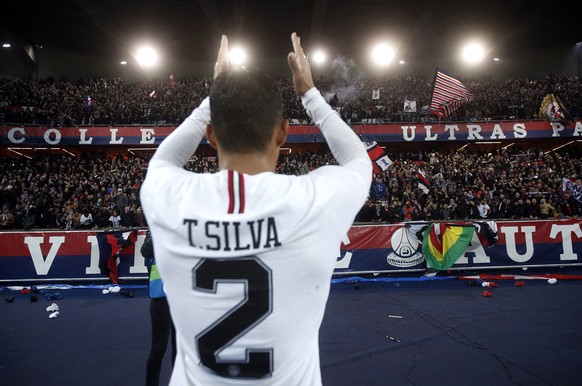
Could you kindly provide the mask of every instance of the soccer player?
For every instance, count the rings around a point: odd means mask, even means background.
[[[339,165],[321,167],[302,177],[274,174],[280,148],[286,141],[288,122],[282,118],[282,98],[273,80],[257,71],[231,69],[228,60],[228,39],[223,35],[215,69],[215,78],[209,95],[177,129],[163,141],[152,158],[141,192],[142,203],[155,243],[154,248],[177,333],[178,351],[170,385],[321,385],[318,335],[330,289],[330,282],[342,240],[366,199],[372,179],[372,166],[362,142],[331,108],[314,86],[310,67],[297,35],[292,33],[293,51],[287,56],[295,87],[306,110],[320,129]],[[193,154],[204,135],[218,153],[220,172],[212,174],[189,173],[183,167]]]

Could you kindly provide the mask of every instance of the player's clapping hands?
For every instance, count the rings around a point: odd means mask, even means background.
[[[304,95],[309,90],[314,87],[314,84],[309,63],[300,42],[300,36],[299,38],[295,32],[291,35],[294,51],[288,54],[288,62],[293,74],[293,80],[295,88],[299,95]]]
[[[217,61],[214,68],[214,80],[222,73],[230,70],[230,64],[228,48],[228,39],[226,35],[222,35],[220,48],[218,54]]]

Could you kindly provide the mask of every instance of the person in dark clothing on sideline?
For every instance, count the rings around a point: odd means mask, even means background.
[[[141,249],[142,256],[146,259],[148,268],[149,276],[150,315],[152,330],[151,346],[146,365],[146,386],[158,386],[163,360],[168,345],[168,341],[171,335],[172,345],[172,366],[176,357],[176,332],[172,320],[169,307],[163,287],[163,284],[156,266],[152,238],[150,232],[148,231]]]

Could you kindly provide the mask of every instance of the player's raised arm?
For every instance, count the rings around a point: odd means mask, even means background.
[[[230,65],[228,45],[228,39],[226,35],[222,35],[220,48],[218,54],[217,61],[214,68],[214,80],[222,73],[230,70]]]
[[[299,95],[302,96],[306,94],[310,89],[315,87],[313,80],[309,63],[300,43],[300,37],[298,37],[296,33],[292,33],[291,37],[294,51],[288,54],[288,62],[293,74],[293,80],[295,88]]]
[[[298,93],[302,98],[303,104],[308,114],[320,129],[326,140],[332,153],[340,165],[348,167],[356,171],[367,182],[371,180],[372,168],[371,163],[364,146],[352,129],[340,118],[336,111],[331,108],[315,87],[313,80],[309,63],[301,45],[299,37],[294,32],[291,36],[294,52],[288,53],[288,60],[293,76],[294,85]]]
[[[205,135],[205,130],[210,120],[210,109],[209,98],[205,98],[199,107],[195,109],[191,115],[161,143],[154,155],[150,163],[149,168],[153,168],[161,166],[172,166],[183,167],[194,153]],[[221,39],[221,43],[214,71],[214,79],[223,72],[228,71],[230,67],[228,56],[228,39],[224,34]]]

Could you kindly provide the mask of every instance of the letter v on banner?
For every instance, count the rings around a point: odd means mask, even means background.
[[[28,247],[37,275],[47,275],[53,263],[59,249],[65,240],[65,236],[53,236],[49,237],[49,242],[51,246],[46,258],[44,258],[41,249],[41,244],[44,243],[44,236],[39,237],[25,237],[24,242]]]
[[[374,174],[378,174],[388,169],[388,168],[393,162],[385,153],[384,151],[372,137],[362,136],[361,138],[372,162]]]

